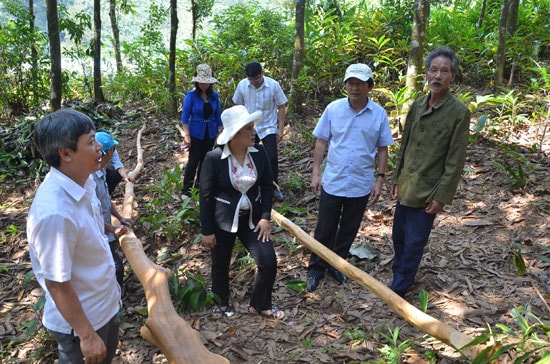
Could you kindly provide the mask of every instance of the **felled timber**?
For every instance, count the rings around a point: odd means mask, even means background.
[[[470,359],[474,358],[480,353],[481,348],[477,346],[470,347],[463,349],[463,347],[471,342],[473,338],[434,318],[410,304],[386,286],[362,270],[352,265],[306,233],[302,229],[285,217],[273,209],[271,215],[272,219],[280,226],[292,234],[303,244],[309,249],[342,273],[359,283],[368,289],[390,306],[393,310],[407,321],[425,333],[460,351],[465,356]]]
[[[217,354],[212,353],[205,348],[198,332],[191,327],[177,312],[172,303],[168,286],[169,271],[155,264],[146,256],[141,241],[135,236],[135,232],[131,231],[121,237],[121,247],[133,271],[144,288],[148,307],[148,318],[140,331],[143,338],[159,348],[166,357],[167,361],[172,364],[223,364],[230,363],[227,359]],[[126,183],[124,201],[122,212],[123,216],[132,217],[135,199],[133,183]],[[137,165],[128,175],[137,179],[144,165],[143,158],[143,151],[141,147],[141,136],[146,126],[139,130],[137,138]]]

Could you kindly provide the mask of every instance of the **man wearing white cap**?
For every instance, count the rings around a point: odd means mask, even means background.
[[[368,65],[359,63],[350,65],[346,71],[344,79],[345,87],[348,97],[336,100],[327,106],[313,132],[317,139],[314,152],[314,161],[311,184],[312,191],[320,197],[318,218],[314,238],[345,259],[360,226],[364,210],[369,200],[374,204],[378,199],[382,190],[388,158],[388,148],[393,142],[386,111],[368,97],[374,86],[372,71]],[[338,282],[343,283],[347,282],[347,277],[329,265],[317,255],[312,253],[308,267],[307,290],[312,291],[316,290],[326,271]],[[326,165],[321,179],[321,165],[327,150]]]

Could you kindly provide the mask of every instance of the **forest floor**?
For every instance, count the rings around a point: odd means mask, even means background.
[[[516,144],[531,166],[525,171],[528,183],[525,188],[514,190],[505,181],[508,176],[503,169],[493,166],[494,162],[514,162],[496,140],[481,138],[469,145],[466,169],[453,204],[438,216],[418,274],[416,287],[405,298],[416,307],[420,307],[418,292],[425,289],[429,294],[428,314],[471,337],[477,336],[489,325],[493,328],[500,323],[519,331],[509,312],[521,305],[549,324],[550,266],[540,255],[550,256],[550,145],[547,137],[542,144],[542,153],[533,152],[532,145],[541,143],[542,127],[538,125],[516,130],[506,142]],[[287,232],[273,223],[273,239],[278,258],[278,273],[273,295],[273,302],[287,314],[284,320],[276,321],[248,314],[248,305],[255,266],[234,262],[231,275],[231,298],[237,312],[234,316],[216,320],[211,315],[211,308],[183,313],[182,317],[196,329],[207,349],[237,363],[391,363],[391,345],[384,336],[399,328],[399,344],[409,339],[414,343],[401,358],[404,363],[466,363],[470,361],[451,348],[428,336],[407,322],[373,293],[355,281],[340,285],[330,277],[325,278],[316,292],[290,289],[288,282],[305,281],[310,251]],[[0,193],[0,291],[0,361],[18,363],[53,363],[56,353],[54,342],[40,331],[39,315],[33,305],[43,293],[34,279],[29,279],[30,265],[25,231],[25,219],[37,185],[35,181],[15,182],[25,176],[16,176],[13,181],[3,181]],[[164,172],[185,165],[186,153],[180,149],[181,137],[176,127],[178,121],[156,116],[153,110],[135,105],[114,128],[120,144],[118,150],[128,169],[133,169],[136,162],[136,134],[144,122],[146,127],[141,140],[145,165],[134,187],[136,199],[133,217],[138,221],[149,213],[145,206],[156,197],[149,187],[158,184]],[[314,231],[318,201],[309,190],[314,141],[310,133],[321,110],[317,110],[304,120],[293,120],[280,147],[280,182],[287,199],[273,206],[309,234]],[[388,184],[380,201],[366,210],[356,242],[367,247],[376,257],[364,259],[351,255],[346,260],[386,285],[390,284],[392,255],[391,230],[394,201],[390,200]],[[168,240],[146,229],[146,224],[137,222],[134,233],[142,241],[146,255],[154,262],[171,269],[177,266],[202,276],[210,283],[209,252],[195,243],[199,231],[196,225],[186,226],[177,239]],[[143,288],[127,264],[123,300],[123,321],[117,361],[121,363],[159,363],[167,361],[159,349],[141,338],[139,329],[145,323],[147,306]],[[526,262],[527,274],[520,277],[513,266],[514,254],[519,248]],[[176,211],[182,204],[181,197],[174,193],[172,204],[167,204],[166,209]],[[123,201],[124,186],[119,186],[113,197],[119,208]]]

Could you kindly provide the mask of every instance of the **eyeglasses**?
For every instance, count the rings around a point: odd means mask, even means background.
[[[262,75],[260,72],[260,74],[254,77],[247,77],[247,79],[251,82],[257,82],[261,80]]]

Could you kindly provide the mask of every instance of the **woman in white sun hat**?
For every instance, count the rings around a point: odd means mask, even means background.
[[[191,81],[196,87],[187,93],[183,101],[182,120],[184,132],[184,141],[189,149],[188,163],[185,168],[182,193],[187,195],[192,187],[198,187],[201,167],[202,162],[207,152],[212,150],[215,140],[222,125],[221,118],[221,108],[218,94],[213,88],[214,84],[218,82],[213,76],[211,68],[206,64],[198,64],[195,74]],[[194,178],[197,177],[196,183]]]
[[[255,143],[255,125],[261,118],[261,112],[248,113],[247,109],[240,104],[224,111],[221,116],[224,128],[217,141],[218,147],[207,153],[202,166],[200,189],[200,210],[202,241],[203,246],[211,249],[212,267],[212,291],[221,298],[213,313],[215,317],[232,316],[232,308],[229,302],[229,271],[232,252],[237,236],[256,262],[257,268],[250,299],[250,313],[256,314],[275,319],[284,319],[284,312],[272,305],[272,292],[277,270],[277,261],[275,251],[270,238],[270,215],[273,197],[273,178],[271,168],[264,147]]]

